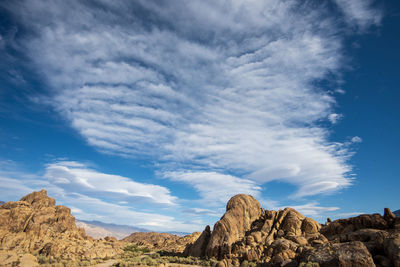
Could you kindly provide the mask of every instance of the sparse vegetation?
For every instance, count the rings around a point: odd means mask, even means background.
[[[51,256],[47,256],[42,254],[37,254],[36,257],[40,266],[49,267],[70,267],[87,266],[91,266],[100,263],[101,263],[108,259],[105,259],[75,259],[76,260],[68,259],[64,259],[56,258]]]
[[[113,266],[119,267],[142,266],[159,266],[165,264],[193,265],[200,266],[215,266],[217,262],[216,260],[206,260],[194,257],[184,257],[178,253],[174,253],[162,251],[156,252],[150,252],[149,248],[141,247],[134,245],[130,245],[124,248],[124,254],[120,256],[119,261]]]
[[[250,262],[246,260],[244,260],[241,264],[240,266],[243,267],[255,267],[258,265],[254,262]]]
[[[150,249],[146,247],[142,247],[135,244],[131,244],[131,245],[126,246],[124,249],[125,252],[140,253],[150,253],[151,251]]]
[[[300,267],[319,267],[319,264],[314,262],[301,262],[299,266]]]

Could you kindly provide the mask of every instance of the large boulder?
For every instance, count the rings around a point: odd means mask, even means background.
[[[253,222],[259,218],[261,214],[261,208],[259,202],[252,196],[243,194],[239,194],[231,198],[228,202],[226,208],[226,212],[220,220],[215,224],[205,251],[205,255],[208,257],[213,257],[220,258],[227,254],[229,254],[231,249],[232,244],[241,239],[244,238],[246,231],[249,231]]]
[[[395,267],[400,267],[400,233],[396,233],[384,240],[384,250],[386,254],[390,259],[393,263]]]
[[[345,267],[375,267],[373,259],[371,255],[363,243],[358,241],[352,241],[354,242],[342,243],[335,243],[333,244],[329,243],[319,246],[313,250],[309,250],[301,256],[301,261],[305,262],[309,262],[318,263],[320,267],[332,267],[336,266]]]

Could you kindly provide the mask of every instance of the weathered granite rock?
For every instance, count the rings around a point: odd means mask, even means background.
[[[336,266],[345,267],[375,267],[372,256],[371,255],[363,243],[358,241],[352,241],[354,242],[340,243],[335,243],[333,244],[329,243],[319,246],[313,250],[309,251],[301,256],[301,261],[306,262],[311,262],[318,263],[320,267]]]
[[[395,267],[400,267],[400,233],[394,233],[388,238],[384,240],[384,250],[389,259],[390,259]]]
[[[220,258],[227,254],[229,254],[231,249],[232,244],[241,239],[245,236],[246,231],[250,230],[252,223],[261,216],[261,208],[259,202],[251,196],[242,194],[239,194],[231,198],[227,204],[226,212],[222,218],[215,224],[205,251],[205,255],[208,257],[213,257]]]
[[[209,258],[213,257],[220,260],[219,266],[236,266],[241,265],[245,266],[248,262],[257,263],[257,266],[296,266],[313,262],[323,266],[393,266],[400,267],[400,218],[394,216],[389,209],[385,209],[383,217],[379,214],[363,215],[346,219],[341,219],[333,221],[329,219],[325,225],[321,225],[312,219],[304,216],[292,208],[287,208],[277,211],[262,210],[254,198],[244,195],[233,196],[228,204],[226,213],[215,225],[211,234],[208,227],[203,233],[201,240],[195,241],[196,249],[188,246],[185,251],[187,256],[197,256]],[[231,205],[232,201],[236,205]]]
[[[342,219],[336,220],[321,228],[319,231],[329,239],[332,239],[336,235],[344,233],[344,234],[353,232],[360,229],[367,229],[365,228],[374,229],[381,229],[383,230],[388,228],[388,222],[379,214],[373,214],[369,215],[366,214],[346,219]]]
[[[94,240],[86,235],[83,229],[76,228],[75,219],[70,212],[70,209],[64,206],[56,206],[54,198],[48,197],[45,190],[40,191],[32,193],[15,202],[8,202],[0,206],[0,246],[4,251],[16,253],[17,255],[32,254],[42,254],[62,259],[77,259],[86,258],[88,259],[110,257],[122,252],[122,245],[118,243],[101,240]]]
[[[205,229],[194,243],[190,244],[186,247],[184,252],[184,256],[188,256],[190,255],[196,257],[204,257],[207,244],[208,244],[211,234],[210,227],[207,225]]]
[[[17,254],[16,252],[12,251],[1,251],[0,249],[0,266],[11,267],[17,266],[20,267],[35,267],[39,266],[37,259],[34,255],[30,254]]]
[[[137,245],[146,247],[152,250],[159,250],[166,251],[174,253],[183,253],[187,246],[193,244],[199,237],[201,233],[199,232],[195,232],[191,234],[183,236],[180,236],[168,233],[148,232],[135,232],[130,235],[121,241],[132,243]]]

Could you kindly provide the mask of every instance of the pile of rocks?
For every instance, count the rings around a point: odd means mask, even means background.
[[[12,202],[8,202],[0,206],[0,259],[4,258],[10,258],[11,255],[16,258],[21,258],[25,254],[34,254],[69,260],[82,259],[90,259],[111,257],[122,252],[122,245],[114,238],[107,238],[100,240],[96,240],[86,235],[83,229],[77,228],[75,223],[75,219],[72,215],[69,208],[62,206],[56,206],[54,198],[48,197],[46,190],[38,192],[34,192],[24,197],[20,201]],[[32,257],[25,256],[23,257],[33,259]]]
[[[151,250],[164,251],[174,253],[182,253],[188,244],[195,242],[198,238],[201,232],[195,232],[189,235],[181,236],[176,235],[167,233],[149,232],[135,232],[130,235],[122,240],[123,242],[127,242],[141,246],[149,248]]]
[[[258,201],[251,196],[242,194],[235,196],[229,200],[225,215],[214,225],[213,232],[208,225],[196,242],[187,246],[184,253],[187,256],[193,256],[219,259],[219,266],[237,266],[246,262],[254,262],[261,266],[297,266],[303,263],[312,262],[317,263],[321,266],[376,266],[400,266],[400,218],[396,218],[387,208],[384,216],[378,214],[368,215],[363,215],[353,218],[339,220],[322,225],[310,218],[304,216],[292,208],[276,211],[270,211],[262,209]]]

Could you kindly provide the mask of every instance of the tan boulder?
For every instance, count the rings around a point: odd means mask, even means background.
[[[319,223],[312,219],[308,217],[302,221],[301,229],[303,233],[308,234],[313,234],[318,233],[321,227],[321,226]]]
[[[31,254],[25,254],[21,256],[20,261],[19,267],[34,267],[39,266],[38,262],[36,257]]]
[[[301,214],[295,210],[291,208],[286,208],[282,211],[284,212],[279,212],[279,213],[276,226],[280,228],[284,233],[285,235],[290,234],[299,235],[301,234],[301,230],[302,222],[303,221],[305,217]],[[283,236],[278,236],[281,237]]]
[[[259,202],[251,196],[242,194],[239,194],[231,198],[227,204],[226,212],[220,220],[215,224],[209,241],[206,248],[205,255],[208,257],[222,258],[226,254],[230,254],[232,244],[241,239],[245,236],[246,231],[250,230],[252,223],[260,217],[261,213],[261,208]]]
[[[390,259],[393,263],[395,267],[400,267],[400,233],[396,233],[384,240],[384,250],[386,254]]]
[[[352,241],[354,242],[342,243],[336,243],[332,244],[330,243],[319,246],[312,250],[305,253],[301,257],[301,261],[306,262],[312,262],[317,263],[321,266],[330,266],[353,267],[375,267],[373,259],[371,255],[363,243],[358,241]]]

